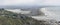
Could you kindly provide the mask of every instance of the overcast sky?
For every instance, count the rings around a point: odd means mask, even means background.
[[[52,5],[55,6],[53,5],[60,6],[60,0],[0,0],[0,5]]]

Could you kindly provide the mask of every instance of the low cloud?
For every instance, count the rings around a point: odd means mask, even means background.
[[[0,0],[0,5],[60,5],[60,0]]]

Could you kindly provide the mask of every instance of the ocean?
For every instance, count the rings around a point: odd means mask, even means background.
[[[60,21],[60,7],[41,7],[40,10],[45,14],[45,16],[37,17],[39,16],[35,17],[31,17],[33,18],[40,19],[40,18],[43,19],[53,19],[59,21]],[[38,12],[34,12],[37,10],[36,9],[38,9],[40,8],[33,9],[35,8],[31,8],[30,10],[33,10],[31,11],[35,13],[31,13],[34,15]],[[18,9],[18,13],[19,11],[19,9],[17,7],[16,9]],[[27,10],[29,10],[30,9],[26,9]],[[11,10],[11,9],[10,8],[10,10]],[[15,10],[15,11],[16,11],[16,10]]]

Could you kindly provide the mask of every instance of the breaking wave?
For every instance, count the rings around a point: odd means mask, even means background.
[[[48,16],[52,16],[57,15],[53,12],[52,12],[47,8],[41,8],[41,12],[42,12],[46,15]]]
[[[53,19],[59,21],[60,21],[60,11],[58,9],[60,8],[54,8],[56,9],[52,8],[42,8],[39,10],[45,14],[46,17],[47,15],[47,18]]]

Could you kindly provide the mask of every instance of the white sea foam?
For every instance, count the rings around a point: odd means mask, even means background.
[[[59,21],[60,21],[60,11],[59,11],[55,8],[56,9],[50,8],[41,8],[41,11],[44,12],[45,15],[47,15],[47,18],[53,19]]]

